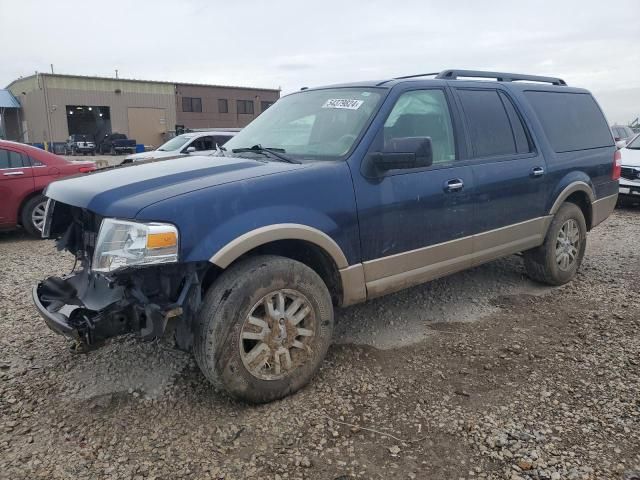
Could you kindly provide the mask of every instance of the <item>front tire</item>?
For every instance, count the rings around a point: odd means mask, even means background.
[[[45,216],[46,198],[42,195],[37,195],[26,202],[21,213],[21,222],[23,227],[29,235],[40,239]]]
[[[330,344],[334,321],[333,307],[328,289],[317,273],[300,262],[277,256],[255,256],[242,261],[226,270],[208,290],[199,313],[195,336],[194,354],[200,369],[216,387],[223,388],[233,397],[254,403],[261,403],[276,400],[295,392],[308,383],[319,368]]]
[[[569,282],[575,275],[580,266],[585,253],[587,229],[584,215],[579,207],[573,203],[567,202],[562,205],[554,217],[546,235],[544,243],[540,247],[524,252],[524,260],[525,268],[529,277],[536,281],[554,286],[558,286]]]

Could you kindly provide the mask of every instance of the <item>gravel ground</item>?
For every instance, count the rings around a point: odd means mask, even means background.
[[[640,208],[620,210],[590,234],[587,256],[576,280],[553,290],[527,281],[519,257],[513,257],[338,312],[335,342],[318,376],[302,391],[281,401],[259,406],[244,405],[212,390],[190,357],[161,342],[143,344],[125,337],[87,355],[71,355],[64,339],[47,330],[31,305],[29,289],[39,278],[71,270],[72,258],[56,252],[51,242],[31,240],[18,232],[0,234],[0,429],[0,478],[227,479],[476,479],[640,479],[640,265]]]

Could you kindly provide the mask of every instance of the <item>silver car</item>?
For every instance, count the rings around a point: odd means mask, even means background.
[[[237,131],[227,130],[211,130],[186,133],[176,136],[165,143],[155,150],[129,155],[123,159],[122,164],[161,159],[178,158],[194,153],[201,155],[206,155],[215,151],[218,147],[223,145],[231,138],[238,133]]]

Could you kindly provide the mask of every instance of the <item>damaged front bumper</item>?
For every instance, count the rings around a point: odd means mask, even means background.
[[[50,277],[34,286],[32,293],[35,306],[49,328],[54,332],[73,339],[85,349],[92,349],[101,345],[110,338],[131,333],[138,335],[142,340],[153,340],[164,335],[170,319],[179,317],[180,321],[174,330],[179,347],[188,350],[191,344],[191,315],[199,300],[198,278],[195,272],[184,276],[176,301],[171,301],[168,297],[149,298],[139,282],[140,278],[134,276],[125,278],[126,282],[118,281],[83,270],[75,274],[63,277]]]

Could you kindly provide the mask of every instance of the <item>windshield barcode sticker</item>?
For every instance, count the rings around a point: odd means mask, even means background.
[[[328,99],[321,108],[347,109],[354,110],[359,109],[364,102],[363,100],[345,99]]]

